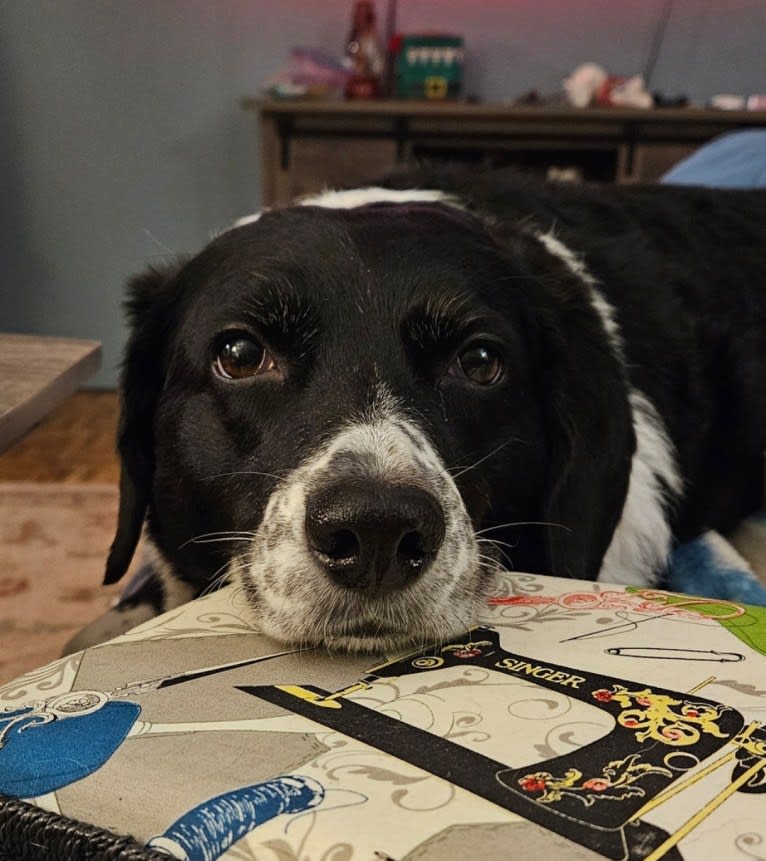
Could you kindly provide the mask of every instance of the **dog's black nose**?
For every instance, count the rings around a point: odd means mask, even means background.
[[[309,546],[335,583],[347,588],[382,595],[403,587],[424,571],[436,555],[444,539],[445,523],[442,507],[430,493],[411,485],[383,485],[370,482],[338,482],[308,496],[306,512],[306,533]]]

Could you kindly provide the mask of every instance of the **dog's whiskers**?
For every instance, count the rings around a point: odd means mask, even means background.
[[[230,567],[231,561],[228,561],[218,568],[214,573],[209,582],[199,595],[201,597],[216,591],[227,581],[230,575]]]
[[[500,561],[500,557],[511,565],[511,558],[508,554],[508,550],[512,550],[517,549],[511,544],[507,544],[503,541],[494,541],[490,538],[480,538],[479,542],[486,545],[497,553],[498,557],[498,561]],[[505,547],[509,548],[506,550],[502,549]]]
[[[525,526],[546,526],[564,529],[571,533],[571,528],[559,523],[543,521],[517,521],[500,524],[476,531],[474,535],[479,536],[492,531],[510,527]]]
[[[211,581],[200,594],[201,597],[219,589],[231,578],[237,573],[245,570],[249,567],[249,563],[244,559],[235,556],[218,568],[211,579]]]
[[[524,441],[517,437],[512,437],[502,443],[493,450],[469,466],[465,467],[454,467],[446,469],[454,479],[474,469],[496,454],[508,445],[515,443],[523,443]],[[453,470],[459,470],[456,472]]]
[[[255,532],[242,530],[243,531],[222,531],[206,533],[195,536],[180,545],[178,549],[180,550],[193,543],[209,543],[252,540],[256,534]]]
[[[496,547],[503,546],[507,547],[512,550],[515,550],[518,545],[496,539],[484,537],[477,537],[476,539],[477,543],[489,544]]]
[[[497,573],[505,573],[508,569],[497,559],[482,554],[478,554],[478,557],[483,567]]]
[[[477,558],[487,560],[491,560],[499,564],[501,560],[496,557],[491,555],[488,553],[477,552]],[[497,549],[498,555],[502,552],[499,547]]]
[[[286,475],[281,476],[273,473],[250,470],[237,470],[239,471],[226,472],[209,475],[202,479],[206,481],[224,477],[243,476],[249,476],[253,475],[272,478],[281,483],[285,481]]]
[[[505,573],[516,569],[508,552],[491,539],[478,539],[478,541],[484,544],[491,551],[495,551],[494,555],[489,555],[480,551],[476,553],[482,568],[498,574]]]
[[[515,551],[519,544],[506,542],[495,539],[485,537],[475,538],[478,545],[483,545],[486,550],[487,547],[493,549],[501,556],[506,559],[510,559],[507,551]]]
[[[158,248],[160,253],[152,256],[157,256],[167,258],[174,260],[178,259],[178,252],[173,250],[163,242],[148,229],[144,227],[143,232],[146,238]]]
[[[191,541],[186,543],[204,544],[211,543],[225,543],[251,540],[252,536],[243,535],[241,536],[236,536],[216,538],[209,538],[191,539]]]

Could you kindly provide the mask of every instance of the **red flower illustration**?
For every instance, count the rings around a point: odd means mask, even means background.
[[[453,655],[458,658],[466,659],[481,655],[482,653],[479,648],[474,648],[472,649],[457,649],[453,651]]]
[[[518,781],[523,790],[529,792],[542,792],[546,790],[547,786],[544,776],[538,773],[525,776]]]
[[[586,607],[592,607],[601,603],[601,595],[594,593],[587,593],[579,592],[577,593],[571,593],[564,595],[559,598],[559,602],[562,606],[571,607],[575,607],[579,606]]]
[[[631,728],[636,726],[638,725],[638,721],[637,720],[632,718],[628,718],[623,721],[624,726]]]
[[[585,789],[598,792],[602,792],[611,786],[610,781],[606,778],[591,778],[582,783],[582,787]]]
[[[614,696],[613,692],[609,691],[605,689],[600,689],[593,692],[592,696],[600,702],[611,702]]]

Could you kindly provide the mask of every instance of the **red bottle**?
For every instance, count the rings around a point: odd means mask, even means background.
[[[385,66],[385,52],[377,28],[377,19],[373,0],[356,0],[353,8],[351,29],[346,45],[346,57],[352,72],[345,89],[345,97],[351,99],[367,99],[379,97],[382,93],[382,77]]]

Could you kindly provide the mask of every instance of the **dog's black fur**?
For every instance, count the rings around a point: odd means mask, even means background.
[[[477,182],[464,177],[445,181],[436,175],[429,177],[430,188],[445,185],[480,211],[493,214],[506,237],[527,219],[554,230],[563,243],[583,257],[606,299],[614,307],[624,343],[629,382],[649,396],[664,422],[678,455],[685,493],[672,514],[673,532],[678,541],[687,541],[709,528],[728,532],[746,515],[762,506],[764,489],[763,457],[766,446],[766,190],[741,191],[665,186],[581,186],[516,182],[509,187],[486,176]]]
[[[674,496],[661,475],[664,511],[676,540],[686,541],[706,529],[727,530],[763,503],[762,453],[766,445],[766,193],[661,187],[583,187],[555,185],[488,174],[419,177],[421,187],[442,189],[460,201],[461,208],[441,203],[375,204],[347,211],[307,206],[271,211],[254,223],[227,231],[196,256],[168,269],[151,271],[131,282],[129,306],[132,331],[124,364],[119,448],[123,462],[119,524],[105,579],[114,583],[125,572],[144,524],[173,573],[199,594],[225,568],[233,547],[225,542],[194,543],[195,536],[227,531],[256,532],[278,482],[334,435],[346,420],[371,409],[375,385],[383,380],[404,414],[418,426],[451,470],[476,531],[511,523],[490,533],[518,570],[595,579],[623,511],[636,443],[629,393],[637,388],[652,402],[672,443],[684,490]],[[220,333],[233,328],[252,329],[278,359],[283,377],[230,383],[211,373]],[[501,354],[503,377],[492,385],[476,385],[450,372],[463,345],[479,339]],[[549,230],[581,259],[610,306],[619,331],[610,335],[587,283],[534,235]],[[412,178],[389,185],[407,187]]]

